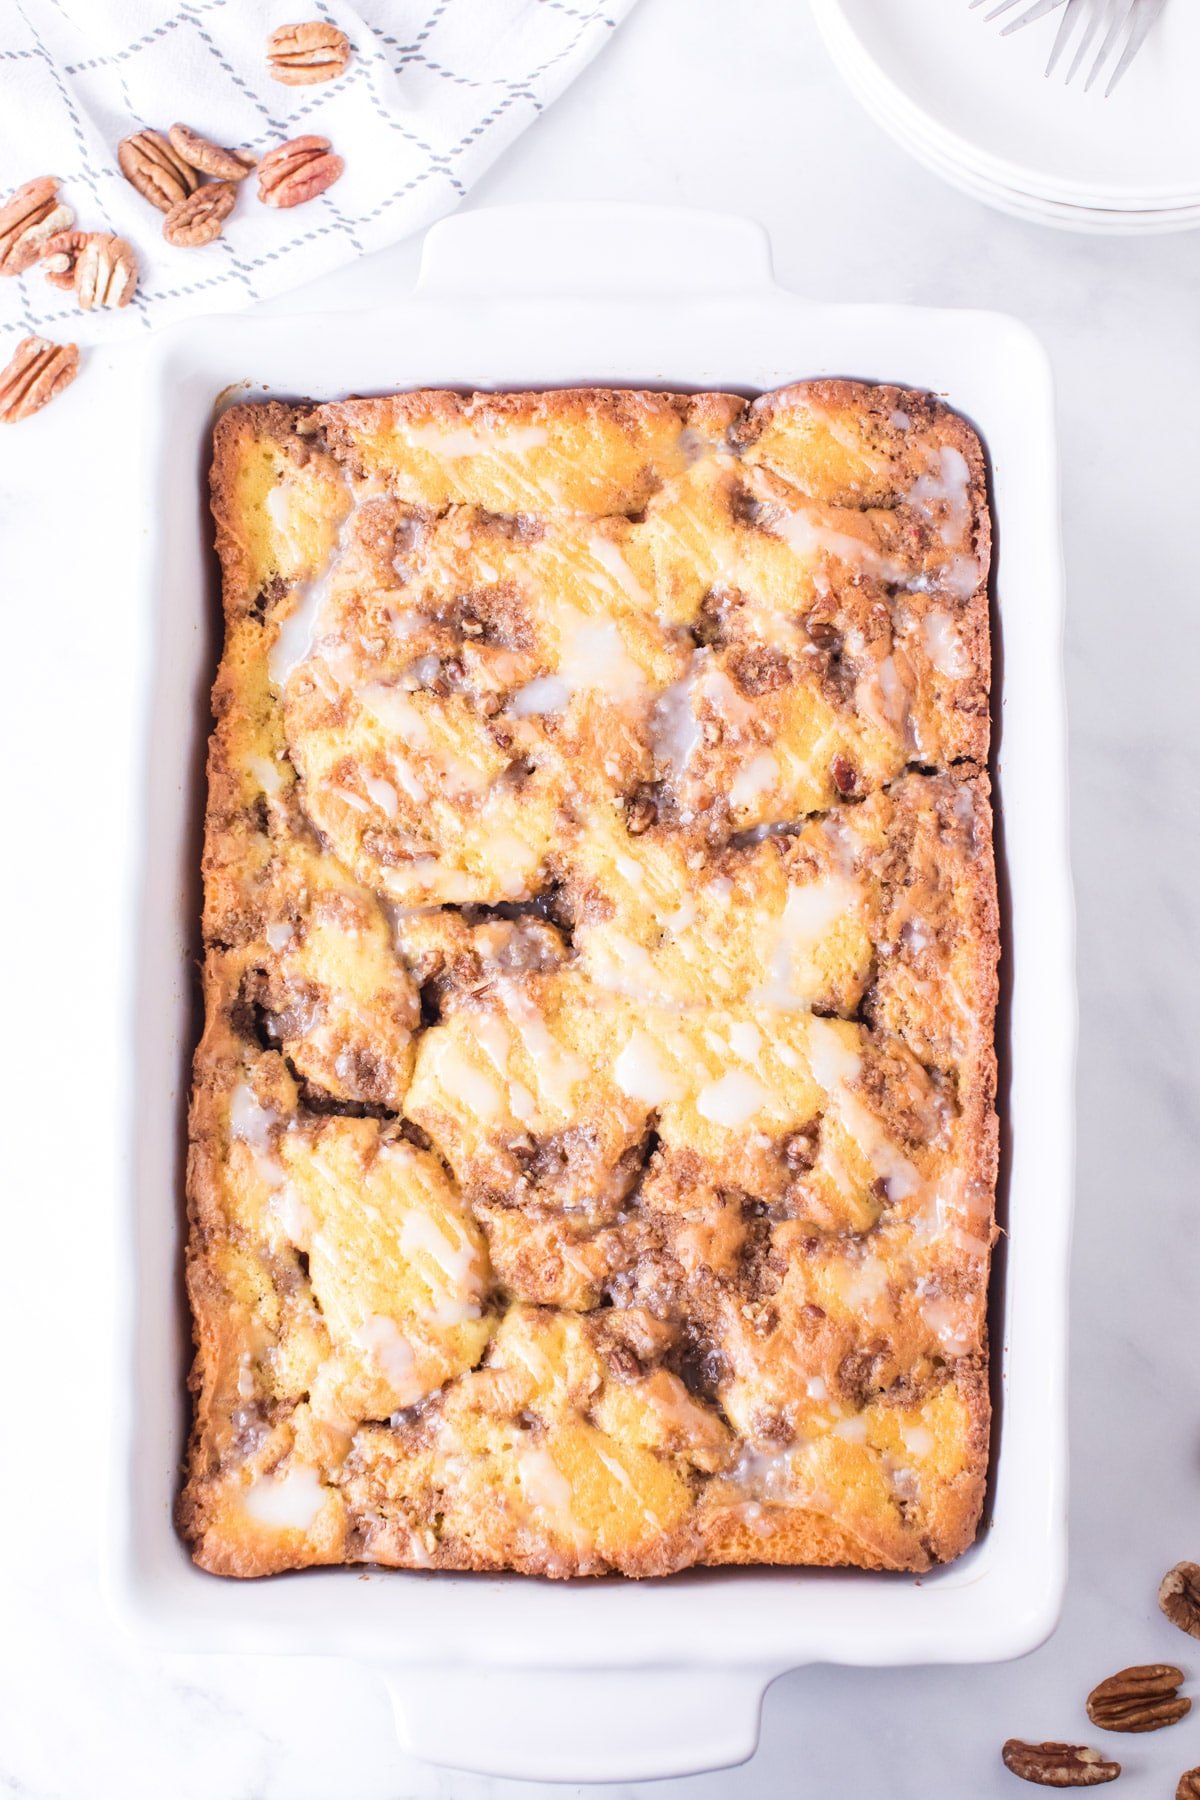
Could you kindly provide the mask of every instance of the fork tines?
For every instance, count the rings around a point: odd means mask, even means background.
[[[1001,35],[1006,36],[1065,6],[1045,73],[1053,74],[1074,38],[1074,48],[1065,79],[1069,85],[1087,59],[1089,51],[1098,44],[1083,86],[1089,90],[1105,66],[1116,60],[1105,90],[1105,98],[1111,93],[1143,45],[1152,26],[1164,7],[1166,0],[1025,0],[1025,11],[1004,25]],[[987,22],[1009,12],[1023,0],[996,0],[984,17]],[[969,0],[970,10],[985,4],[987,0]]]

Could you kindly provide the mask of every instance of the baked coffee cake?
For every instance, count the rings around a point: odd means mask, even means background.
[[[988,788],[988,519],[982,451],[969,425],[926,393],[817,380],[759,398],[595,390],[489,395],[418,392],[330,405],[235,405],[218,421],[212,481],[227,637],[214,692],[204,873],[204,1021],[192,1091],[187,1274],[196,1328],[195,1423],[178,1521],[202,1567],[239,1577],[325,1563],[642,1576],[716,1563],[834,1563],[922,1571],[971,1543],[982,1507],[989,1429],[985,1308],[993,1219],[997,921]]]

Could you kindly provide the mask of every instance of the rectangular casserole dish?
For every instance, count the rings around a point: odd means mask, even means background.
[[[142,865],[131,900],[134,1015],[127,1208],[121,1222],[121,1385],[115,1398],[112,1582],[118,1604],[154,1642],[175,1648],[347,1654],[387,1674],[405,1747],[434,1761],[526,1778],[611,1780],[668,1775],[731,1763],[752,1752],[763,1688],[783,1670],[814,1660],[868,1663],[992,1660],[1029,1651],[1053,1628],[1065,1574],[1065,1380],[1074,1010],[1066,840],[1060,560],[1051,392],[1045,357],[1023,326],[994,315],[810,304],[772,285],[765,237],[745,221],[648,208],[530,208],[461,215],[431,231],[414,295],[378,314],[208,321],[161,339],[147,363],[139,514],[151,521],[137,582],[133,648],[146,698]],[[249,1585],[224,1582],[195,1570],[170,1523],[184,1436],[188,1323],[179,1283],[184,1106],[194,1032],[192,965],[198,934],[202,767],[218,629],[203,473],[219,397],[320,397],[420,386],[507,388],[588,383],[754,391],[828,373],[931,388],[971,418],[991,454],[997,535],[993,768],[1004,923],[1000,1221],[1010,1235],[993,1277],[992,1350],[997,1420],[986,1526],[973,1550],[945,1570],[924,1578],[797,1570],[709,1571],[646,1583],[577,1582],[558,1587],[529,1579],[320,1570]]]

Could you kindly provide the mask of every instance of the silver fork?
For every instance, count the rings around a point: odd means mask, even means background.
[[[1058,65],[1079,25],[1082,29],[1065,77],[1068,84],[1073,80],[1098,37],[1100,41],[1083,86],[1089,91],[1104,67],[1116,59],[1103,94],[1108,98],[1138,53],[1165,4],[1165,0],[1032,0],[1025,11],[1006,25],[1001,35],[1008,35],[1065,6],[1045,73],[1048,77]],[[1022,0],[996,0],[985,17],[988,22],[1020,4]],[[986,0],[970,0],[972,10]]]

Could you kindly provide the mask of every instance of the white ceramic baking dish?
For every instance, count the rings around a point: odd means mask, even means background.
[[[121,1376],[114,1409],[112,1585],[120,1610],[161,1647],[344,1655],[377,1668],[390,1684],[403,1745],[433,1761],[507,1776],[601,1781],[677,1774],[736,1763],[754,1750],[762,1692],[777,1673],[815,1660],[876,1664],[999,1660],[1031,1650],[1055,1625],[1065,1573],[1067,1271],[1071,1198],[1074,1005],[1066,824],[1061,572],[1051,388],[1046,358],[1026,328],[1005,316],[893,306],[816,305],[773,285],[766,236],[744,220],[658,209],[528,207],[459,215],[430,231],[416,291],[382,312],[320,317],[225,318],[189,324],[157,341],[146,367],[144,470],[136,501],[145,558],[126,614],[145,698],[141,867],[131,908],[128,1180],[120,1226]],[[831,372],[936,389],[975,421],[990,451],[998,525],[996,746],[1005,927],[1003,1249],[997,1260],[993,1326],[997,1430],[986,1526],[976,1546],[953,1566],[924,1578],[821,1571],[703,1571],[640,1584],[328,1570],[241,1584],[197,1572],[171,1526],[186,1422],[183,1382],[190,1337],[180,1281],[184,1099],[194,1031],[193,962],[197,948],[199,834],[208,691],[219,648],[204,480],[213,410],[221,394],[327,397],[423,385],[514,388],[587,382],[755,390]]]

